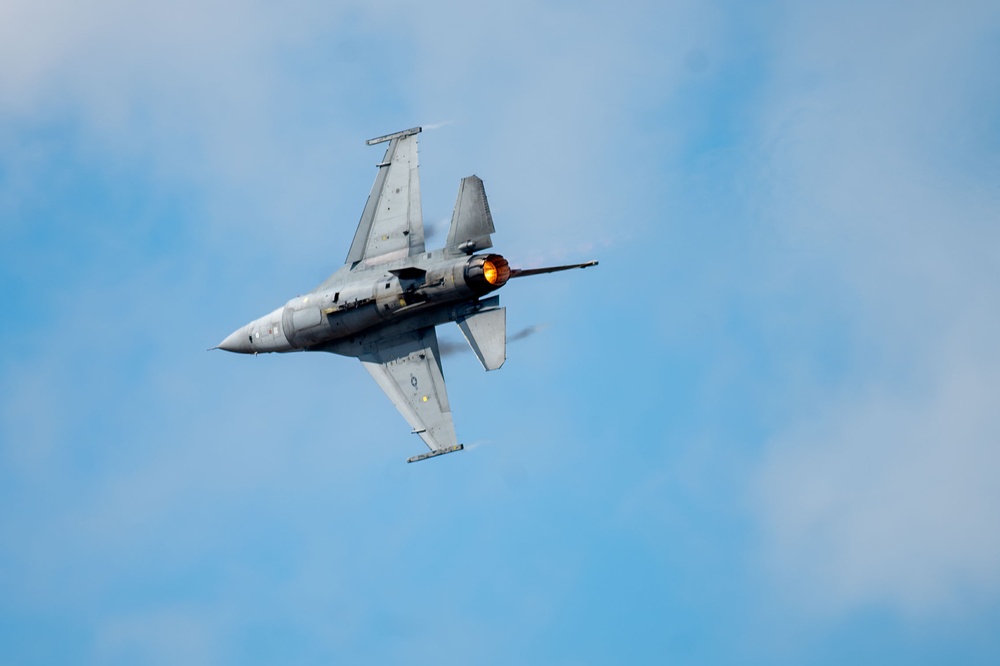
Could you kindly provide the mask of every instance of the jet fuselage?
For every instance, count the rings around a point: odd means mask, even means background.
[[[471,301],[503,286],[511,275],[506,259],[497,254],[461,255],[456,257],[439,250],[402,260],[368,267],[344,267],[313,292],[293,298],[284,305],[234,331],[218,347],[223,350],[240,353],[291,352],[323,346],[324,350],[337,352],[336,343],[380,327],[450,305]]]

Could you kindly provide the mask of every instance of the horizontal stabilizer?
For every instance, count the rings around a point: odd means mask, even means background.
[[[438,449],[433,451],[408,458],[406,462],[411,463],[420,461],[449,453],[460,451],[464,449],[464,445],[460,444],[442,449]]]
[[[481,311],[469,316],[458,318],[456,322],[460,328],[485,370],[489,371],[500,368],[506,360],[506,327],[505,308],[499,308]]]
[[[468,254],[492,247],[491,235],[495,229],[485,192],[483,181],[474,175],[462,179],[454,210],[446,246],[449,250],[459,250]]]

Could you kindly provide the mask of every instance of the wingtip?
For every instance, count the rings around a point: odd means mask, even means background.
[[[431,451],[427,453],[421,454],[407,459],[407,463],[412,463],[436,457],[442,455],[464,450],[464,444],[458,444],[456,445]]]
[[[370,146],[385,142],[399,138],[403,138],[417,134],[422,131],[422,127],[418,126],[409,129],[381,136],[367,140],[366,144]]]

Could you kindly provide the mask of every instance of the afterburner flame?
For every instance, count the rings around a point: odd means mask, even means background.
[[[501,255],[491,255],[484,261],[483,268],[483,273],[484,277],[489,284],[495,286],[501,286],[506,283],[510,276],[510,271],[508,263]]]
[[[466,282],[476,293],[481,295],[502,287],[511,278],[511,270],[506,259],[497,253],[487,255],[476,255],[470,258],[466,266],[464,275]]]

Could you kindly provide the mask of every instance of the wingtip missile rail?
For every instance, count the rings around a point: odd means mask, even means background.
[[[422,132],[422,127],[417,126],[413,128],[377,137],[366,141],[366,144],[370,146],[389,141],[414,135]]]
[[[465,445],[459,443],[458,445],[436,450],[408,458],[406,463],[412,463],[428,459],[442,455],[463,450]]]

